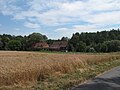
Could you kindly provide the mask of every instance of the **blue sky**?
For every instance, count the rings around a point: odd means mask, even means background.
[[[20,35],[27,35],[32,33],[33,32],[38,32],[44,34],[48,36],[48,38],[55,39],[61,38],[63,36],[71,37],[73,33],[78,32],[93,32],[97,31],[115,29],[120,28],[120,0],[0,0],[0,34],[7,33],[5,34]]]

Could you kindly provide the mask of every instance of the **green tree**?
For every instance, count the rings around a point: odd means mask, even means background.
[[[68,51],[76,52],[76,50],[74,46],[72,45],[74,44],[68,44]]]
[[[21,50],[21,46],[22,46],[20,41],[16,40],[10,40],[8,43],[8,48],[11,50]]]
[[[79,33],[75,33],[75,35],[74,33],[71,39],[70,39],[68,43],[68,47],[69,51],[78,51],[77,48],[78,48],[80,39],[79,38]]]
[[[68,37],[63,37],[62,36],[61,41],[68,41],[69,40]]]
[[[88,46],[85,48],[85,52],[93,52],[91,53],[96,52],[94,48],[90,46]]]
[[[108,47],[106,42],[104,42],[103,44],[102,42],[101,48],[101,52],[108,52]]]
[[[0,39],[0,50],[4,49],[3,48],[3,43]]]
[[[10,40],[10,38],[5,36],[4,35],[1,39],[1,40],[3,44],[3,49],[5,50],[9,49],[7,47],[7,45]]]
[[[80,41],[76,44],[76,51],[79,52],[85,52],[86,44],[84,42]]]
[[[46,41],[47,39],[47,37],[46,36],[39,33],[33,33],[28,36],[27,44],[28,43],[27,45],[30,49],[32,45],[38,42],[42,41]]]
[[[101,43],[99,43],[94,46],[96,47],[94,47],[97,52],[101,52]]]
[[[108,51],[109,52],[113,52],[120,51],[120,41],[118,40],[113,40],[105,42],[107,43]]]

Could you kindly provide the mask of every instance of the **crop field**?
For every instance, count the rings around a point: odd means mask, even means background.
[[[85,78],[81,80],[77,81],[75,81],[76,79],[71,79],[71,77],[73,78],[74,75],[72,74],[76,71],[78,71],[81,73],[82,73],[87,70],[92,68],[93,67],[96,67],[96,65],[100,65],[103,69],[104,63],[109,66],[113,65],[110,62],[112,62],[116,60],[120,60],[120,53],[116,53],[92,54],[87,54],[81,53],[77,54],[73,53],[62,53],[49,53],[31,52],[26,52],[8,51],[0,51],[0,90],[13,90],[13,87],[14,88],[23,88],[20,90],[24,90],[22,89],[26,88],[25,90],[35,89],[36,90],[64,90],[76,84],[80,83],[86,79],[90,79],[89,78]],[[64,82],[64,80],[69,82],[69,85]],[[95,75],[100,73],[101,72],[97,73],[98,69],[96,72],[95,70]],[[68,76],[67,81],[64,77],[64,76]],[[85,75],[81,76],[78,76],[78,78],[84,77],[83,76]],[[60,87],[59,80],[62,84]],[[62,81],[60,81],[60,76],[62,79]],[[58,82],[56,86],[56,84],[55,81]],[[93,71],[94,71],[94,68],[91,70]],[[69,86],[64,86],[64,85],[68,85]],[[101,66],[101,62],[102,64],[103,66]],[[119,65],[117,64],[118,65],[114,65],[115,66]],[[70,81],[68,81],[69,78]],[[64,84],[62,82],[63,80]],[[17,90],[18,89],[14,89],[15,90]],[[65,87],[67,88],[62,88]]]

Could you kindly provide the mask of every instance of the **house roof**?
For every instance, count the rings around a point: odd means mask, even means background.
[[[51,49],[55,49],[66,48],[68,44],[68,42],[66,41],[57,41],[53,42],[52,46],[51,44],[49,48]]]
[[[49,48],[49,45],[45,42],[37,42],[39,43],[35,43],[33,46],[33,48]]]

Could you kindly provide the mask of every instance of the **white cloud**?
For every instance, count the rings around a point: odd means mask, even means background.
[[[85,32],[89,31],[87,32],[92,31],[90,32],[97,31],[98,30],[98,26],[96,25],[75,25],[70,28],[59,28],[55,30],[55,32],[59,32],[63,34],[71,33],[78,32]]]
[[[111,12],[105,12],[107,13],[104,12],[99,14],[91,15],[91,17],[86,19],[86,21],[93,23],[97,24],[95,23],[100,24],[120,24],[120,11],[115,11]]]
[[[98,0],[100,1],[96,0],[89,0],[86,4],[88,10],[93,11],[101,11],[114,10],[119,10],[120,8],[119,4],[120,6],[120,0]]]
[[[47,5],[43,2],[41,1],[39,1],[34,0],[31,6],[32,6],[32,10],[34,10],[36,12],[41,11],[41,9],[44,10],[43,12],[39,13],[29,14],[34,16],[39,19],[38,20],[44,24],[51,25],[58,25],[62,23],[74,22],[79,21],[87,21],[91,23],[91,22],[97,24],[99,24],[99,21],[97,23],[96,21],[97,19],[102,21],[100,21],[101,22],[107,22],[109,19],[109,23],[113,21],[110,20],[111,17],[115,17],[111,19],[115,20],[114,21],[114,24],[116,24],[116,20],[120,19],[119,18],[117,14],[119,14],[117,10],[120,10],[120,1],[116,0],[99,0],[101,1],[94,0],[90,0],[87,2],[77,1],[71,2],[73,3],[69,2],[55,2],[58,0],[52,0],[54,1],[46,0],[48,1]],[[36,4],[41,4],[41,2],[42,2],[42,7],[38,8]],[[117,12],[116,13],[112,12],[112,10]],[[51,9],[49,9],[47,10],[46,7]],[[88,19],[93,18],[90,20]],[[108,19],[106,18],[107,16],[108,18]],[[34,3],[37,2],[39,3]],[[30,17],[32,16],[27,16]],[[70,0],[66,0],[68,1]],[[108,16],[109,14],[109,18]]]
[[[12,1],[6,0],[2,1],[0,1],[1,8],[0,11],[5,15],[11,15],[15,18],[13,19],[22,20],[20,19],[24,20],[29,19],[34,17],[38,23],[41,23],[47,25],[53,25],[51,26],[58,25],[64,23],[80,21],[86,21],[94,23],[99,24],[99,22],[105,22],[109,21],[109,23],[114,21],[114,24],[116,24],[116,20],[118,22],[120,12],[115,10],[120,10],[120,0],[92,0],[84,1],[84,2],[81,0],[60,0],[62,1],[54,0],[48,0],[44,1],[40,0],[31,0],[33,1],[27,0],[27,2],[26,2],[29,7],[28,8],[24,10],[23,6],[19,7],[16,5],[17,1],[15,0],[10,0]],[[114,20],[109,20],[112,18]],[[112,10],[114,11],[116,12],[112,12]],[[103,12],[104,11],[106,12]]]
[[[11,15],[14,19],[15,20],[21,20],[25,22],[24,26],[29,28],[36,29],[41,27],[40,25],[50,26],[52,27],[62,25],[64,25],[64,27],[62,27],[55,30],[55,32],[61,32],[61,33],[69,35],[74,32],[79,31],[83,32],[84,31],[94,31],[106,28],[107,28],[108,25],[110,26],[108,28],[113,27],[113,25],[120,24],[120,0],[44,0],[23,0],[21,0],[26,2],[24,4],[27,6],[23,7],[22,5],[20,6],[17,5],[18,0],[0,0],[0,13],[2,13],[4,15]],[[68,23],[75,23],[78,25],[71,25],[71,27],[70,28],[66,28],[67,26],[65,27]],[[87,24],[81,24],[77,23],[82,21],[83,22],[87,22]]]
[[[73,25],[73,30],[80,31],[78,32],[84,31],[85,31],[85,32],[89,30],[90,32],[92,30],[93,31],[97,29],[97,25],[75,25],[74,27]]]
[[[60,36],[64,36],[71,37],[73,33],[80,32],[78,33],[85,32],[93,32],[106,30],[110,30],[114,28],[114,29],[118,29],[118,27],[105,27],[104,24],[99,25],[95,24],[97,25],[93,24],[90,24],[92,25],[75,25],[70,28],[59,28],[54,31],[57,33],[59,33]],[[59,36],[59,38],[60,38],[60,37]]]
[[[68,29],[70,28],[59,28],[54,31],[56,32],[60,32],[65,33],[70,30]]]
[[[36,23],[34,23],[26,22],[24,25],[25,27],[33,29],[37,29],[41,27]]]
[[[21,10],[21,7],[19,7],[16,5],[14,4],[18,1],[14,0],[1,0],[0,3],[0,13],[4,14],[5,15],[12,15],[12,16],[17,13],[19,13],[17,12]]]
[[[59,28],[55,30],[54,29],[55,33],[59,33],[58,36],[58,38],[62,38],[62,36],[72,37],[71,36],[73,35],[70,35],[76,31],[72,29],[74,28]]]

